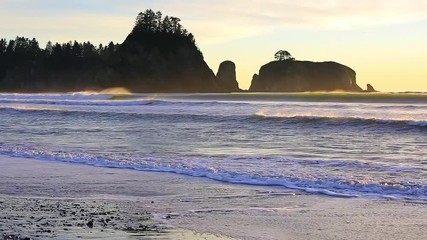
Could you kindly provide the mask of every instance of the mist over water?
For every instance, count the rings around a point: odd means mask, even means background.
[[[333,93],[271,94],[193,94],[123,95],[78,93],[74,94],[0,94],[0,114],[1,122],[0,155],[79,163],[91,165],[151,171],[162,171],[209,178],[227,182],[261,185],[275,185],[315,193],[346,197],[379,197],[427,202],[427,94],[355,94]]]

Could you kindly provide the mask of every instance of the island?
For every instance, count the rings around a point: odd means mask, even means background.
[[[254,92],[302,92],[325,91],[337,91],[360,92],[363,90],[356,84],[356,72],[352,69],[344,65],[334,62],[324,62],[296,61],[288,51],[280,50],[275,55],[276,60],[260,67],[259,74],[254,74],[249,91]]]

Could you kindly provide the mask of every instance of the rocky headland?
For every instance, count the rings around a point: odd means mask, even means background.
[[[203,55],[196,45],[194,36],[181,25],[179,17],[163,16],[161,12],[147,10],[138,14],[134,28],[121,45],[111,42],[105,46],[101,45],[95,46],[89,42],[80,43],[75,41],[61,44],[48,42],[45,49],[40,48],[37,40],[19,37],[8,42],[4,39],[0,39],[0,92],[66,92],[92,90],[100,90],[108,88],[121,87],[125,88],[132,92],[229,92],[228,83],[220,82],[204,60]]]

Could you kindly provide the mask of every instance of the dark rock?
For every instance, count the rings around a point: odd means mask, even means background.
[[[90,228],[93,228],[94,227],[94,223],[93,220],[89,220],[86,225]]]
[[[351,91],[359,92],[363,90],[356,84],[356,74],[354,70],[344,65],[334,62],[321,62],[299,61],[273,61],[261,67],[258,75],[254,75],[249,91],[256,92],[293,92],[316,91]]]
[[[129,226],[125,228],[122,230],[132,233],[137,233],[138,231],[139,230]]]
[[[115,84],[127,87],[133,92],[222,92],[226,90],[219,88],[215,75],[204,60],[202,54],[196,46],[194,42],[187,38],[168,34],[155,34],[140,32],[132,32],[121,45],[118,51],[117,58],[118,64],[114,66],[114,79],[119,79],[120,83]]]
[[[367,83],[367,88],[366,92],[377,92],[372,85],[368,84]]]
[[[225,61],[220,64],[220,65],[216,76],[219,82],[219,85],[226,90],[231,92],[235,92],[240,91],[236,77],[236,65],[231,61]]]

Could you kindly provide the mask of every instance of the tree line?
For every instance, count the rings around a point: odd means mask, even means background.
[[[180,24],[181,19],[176,17],[166,15],[163,18],[163,14],[159,11],[155,12],[149,9],[144,12],[140,12],[137,16],[135,23],[134,31],[153,32],[166,33],[170,33],[180,35],[189,35],[188,31]]]
[[[45,76],[51,76],[54,72],[82,71],[88,76],[101,69],[108,69],[112,70],[121,68],[127,64],[126,55],[132,54],[133,50],[132,45],[127,44],[126,46],[111,42],[105,45],[101,44],[96,46],[89,41],[85,42],[71,41],[64,43],[54,43],[50,41],[42,49],[37,39],[17,36],[15,39],[8,40],[3,38],[0,39],[0,91],[5,90],[12,90],[18,88],[24,88],[41,80],[33,79],[35,75],[39,79],[46,78],[41,86],[47,86],[50,84]],[[164,55],[168,54],[183,46],[192,46],[198,50],[194,40],[194,36],[185,29],[180,23],[181,19],[171,16],[165,16],[161,13],[149,9],[138,14],[136,18],[134,27],[131,33],[125,41],[132,42],[144,47],[146,56],[140,56],[141,59],[149,59],[150,49],[154,49]],[[54,85],[61,85],[59,77]],[[71,85],[68,81],[66,85]]]
[[[0,39],[0,67],[3,71],[10,68],[31,64],[42,64],[49,68],[58,68],[65,67],[72,68],[85,62],[85,60],[97,58],[107,57],[117,50],[119,45],[112,42],[106,45],[100,44],[96,47],[90,41],[81,43],[74,41],[70,41],[66,43],[58,43],[53,44],[50,40],[47,44],[45,48],[40,48],[38,41],[34,38],[31,39],[19,36],[14,39],[8,41],[5,39]]]

